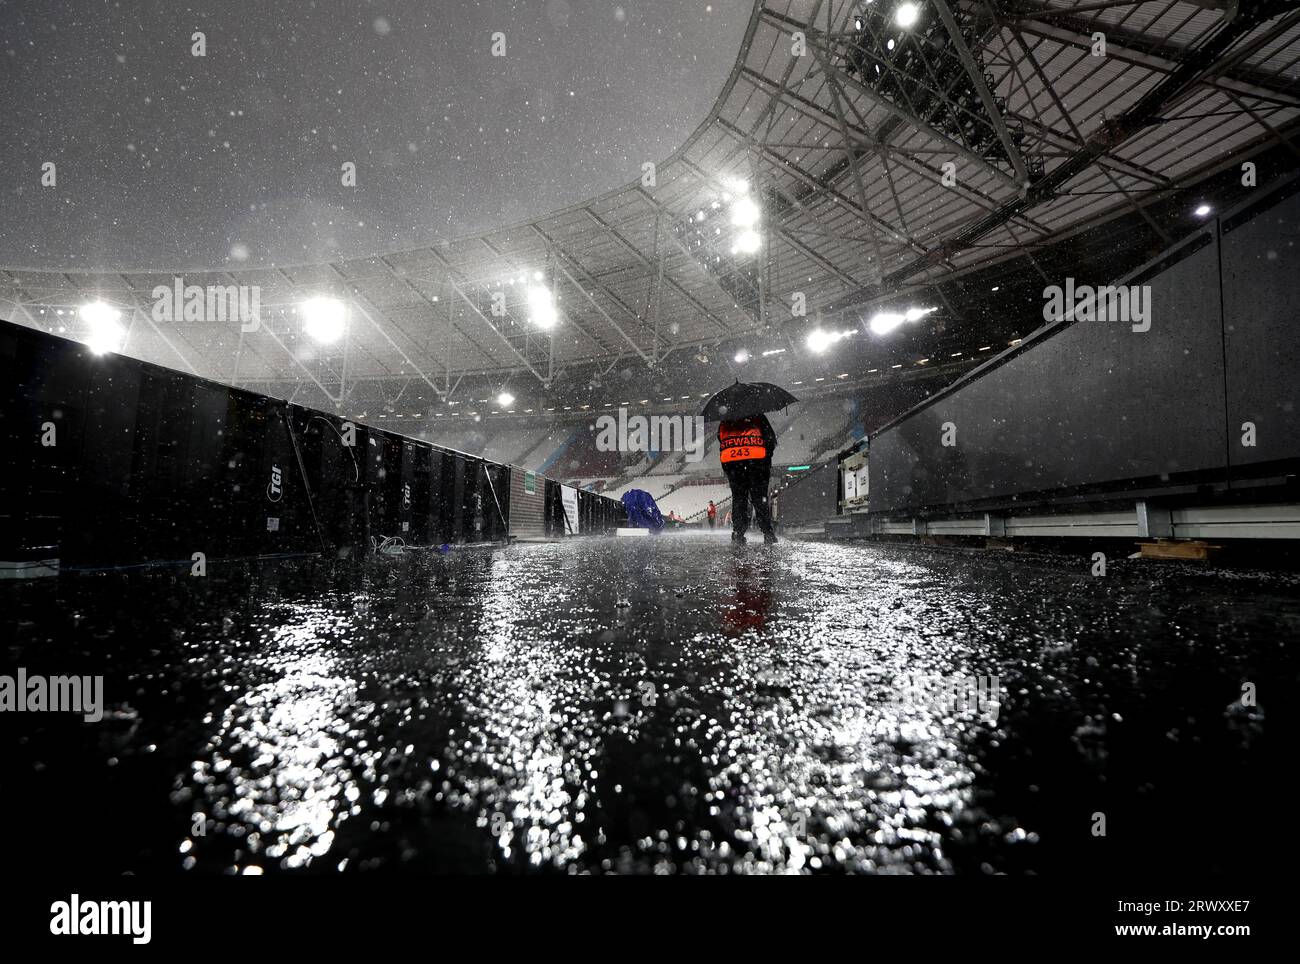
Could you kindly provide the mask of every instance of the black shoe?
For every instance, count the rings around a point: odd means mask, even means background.
[[[768,533],[764,534],[764,543],[768,545],[776,544],[778,540],[774,533]]]
[[[745,534],[733,532],[731,538],[732,543],[744,544],[746,543],[746,539],[744,535]]]

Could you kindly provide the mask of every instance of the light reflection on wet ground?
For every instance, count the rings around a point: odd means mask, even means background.
[[[267,563],[232,578],[100,577],[64,582],[57,603],[32,586],[16,592],[8,661],[34,672],[104,673],[111,718],[93,725],[42,715],[4,719],[4,747],[24,802],[22,855],[118,872],[258,873],[291,870],[654,872],[1112,873],[1125,867],[1235,872],[1289,859],[1237,841],[1238,826],[1267,824],[1280,801],[1279,767],[1294,729],[1300,592],[1293,577],[1237,575],[1121,561],[1096,580],[1085,557],[1026,557],[905,547],[784,542],[773,549],[667,536],[657,540],[598,539],[376,560],[363,566],[312,561]],[[998,676],[1003,694],[994,714],[897,698],[900,678]],[[1243,680],[1258,684],[1260,710],[1238,706]],[[1107,836],[1093,836],[1096,812],[1106,814]]]

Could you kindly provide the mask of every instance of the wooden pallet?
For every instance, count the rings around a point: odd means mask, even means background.
[[[1223,547],[1198,540],[1178,540],[1161,538],[1154,541],[1139,542],[1139,558],[1175,560],[1208,561],[1214,551]]]

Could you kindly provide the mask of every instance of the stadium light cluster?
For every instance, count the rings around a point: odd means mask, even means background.
[[[762,245],[762,239],[758,227],[762,214],[760,206],[748,194],[749,186],[747,181],[736,179],[727,182],[728,186],[735,195],[730,208],[730,222],[739,232],[733,237],[732,254],[750,255],[756,253]],[[729,200],[732,195],[725,195]]]
[[[338,299],[325,296],[318,296],[304,300],[299,306],[299,313],[302,319],[304,333],[320,344],[331,344],[339,340],[345,332],[347,311],[345,304]]]
[[[874,315],[868,322],[868,326],[872,332],[878,335],[884,335],[893,331],[905,323],[912,323],[924,317],[937,310],[935,307],[921,308],[912,307],[903,312],[882,311]]]
[[[818,328],[810,332],[807,338],[807,345],[810,350],[817,354],[823,353],[840,340],[851,336],[855,333],[853,329],[848,329],[841,331],[828,331],[824,329]]]
[[[530,321],[537,327],[543,329],[549,329],[555,325],[558,319],[558,315],[553,294],[549,288],[543,284],[535,284],[528,289],[527,296]]]
[[[78,311],[78,316],[89,327],[85,343],[95,354],[103,354],[120,350],[126,331],[120,324],[121,310],[100,301],[83,304]]]

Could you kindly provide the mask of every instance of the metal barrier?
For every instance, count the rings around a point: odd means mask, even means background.
[[[1295,254],[1300,244],[1300,178],[1208,223],[1154,260],[1114,284],[1146,294],[1148,318],[1055,321],[873,434],[869,445],[869,512],[893,519],[953,517],[991,511],[1024,512],[1026,508],[1127,498],[1130,511],[1136,500],[1221,497],[1286,502],[1296,497],[1295,479],[1300,467],[1300,362],[1291,315],[1300,296],[1300,277]]]
[[[45,575],[57,570],[167,563],[201,566],[211,560],[284,554],[363,555],[384,544],[437,545],[507,540],[517,468],[116,354],[97,355],[80,343],[0,321],[0,439],[8,456],[0,484],[0,576]],[[607,497],[583,492],[577,532],[606,532],[623,507]],[[536,476],[534,490],[556,484]]]

